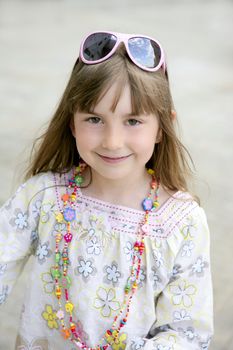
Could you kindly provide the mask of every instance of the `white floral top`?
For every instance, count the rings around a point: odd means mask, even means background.
[[[133,298],[127,324],[120,333],[118,341],[112,348],[116,350],[130,349],[135,350],[169,350],[208,349],[213,330],[212,319],[212,290],[209,255],[209,233],[204,210],[186,193],[180,191],[149,216],[149,231],[145,238],[145,252],[143,253],[139,287]],[[65,224],[56,222],[56,217],[59,212],[57,200],[64,192],[65,177],[56,174],[57,190],[54,184],[54,174],[48,172],[34,177],[21,186],[16,193],[0,210],[0,304],[4,303],[10,293],[13,285],[29,256],[34,255],[33,263],[23,306],[19,331],[17,339],[16,349],[31,350],[75,350],[74,344],[63,339],[59,331],[60,325],[56,313],[58,309],[57,299],[54,294],[54,283],[50,268],[54,265],[55,235],[58,230],[64,233]],[[126,207],[114,205],[84,195],[79,191],[76,213],[77,217],[72,223],[73,239],[70,246],[70,270],[72,281],[69,292],[74,306],[75,321],[79,334],[90,347],[94,347],[110,327],[122,304],[126,282],[129,276],[132,263],[133,245],[136,240],[138,228],[144,216],[144,212]]]

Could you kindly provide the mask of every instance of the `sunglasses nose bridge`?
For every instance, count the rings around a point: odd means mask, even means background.
[[[118,39],[117,42],[118,40],[116,47],[116,49],[120,49],[119,50],[123,49],[128,53],[129,53],[128,50],[128,36],[123,34],[119,36],[118,35]]]

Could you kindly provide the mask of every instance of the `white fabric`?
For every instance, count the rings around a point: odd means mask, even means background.
[[[120,334],[118,343],[113,346],[113,350],[130,349],[180,350],[195,349],[207,350],[213,330],[212,299],[212,288],[209,255],[209,233],[204,211],[188,194],[179,191],[155,212],[150,214],[149,223],[150,228],[145,240],[146,249],[143,256],[140,277],[140,286],[133,299],[127,324]],[[59,322],[55,314],[58,309],[57,300],[53,293],[54,286],[50,270],[54,263],[55,235],[57,230],[64,232],[65,224],[57,224],[56,217],[59,211],[57,200],[65,191],[64,186],[58,186],[58,194],[54,186],[54,175],[49,172],[34,177],[21,186],[16,193],[0,210],[0,305],[5,302],[17,278],[29,256],[33,254],[34,258],[23,307],[16,349],[33,350],[72,350],[76,347],[70,342],[64,341],[58,330]],[[79,190],[76,210],[77,218],[72,224],[73,239],[70,248],[70,271],[72,282],[70,289],[71,300],[75,305],[74,314],[79,333],[89,346],[95,347],[111,324],[123,301],[124,287],[128,278],[132,261],[132,249],[137,236],[138,227],[144,216],[144,212],[104,202],[84,195]],[[59,185],[64,185],[70,175],[60,176],[56,174],[56,180]]]

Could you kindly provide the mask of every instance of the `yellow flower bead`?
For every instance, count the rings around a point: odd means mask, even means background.
[[[72,303],[68,302],[65,304],[65,308],[68,313],[71,313],[73,311],[74,307],[74,305]]]
[[[62,223],[63,221],[63,215],[64,214],[60,213],[56,215],[56,219],[58,223]]]
[[[154,175],[155,171],[154,170],[149,168],[147,171],[149,175]]]

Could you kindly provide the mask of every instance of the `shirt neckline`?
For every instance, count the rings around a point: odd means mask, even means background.
[[[79,197],[89,202],[95,203],[107,208],[112,208],[113,210],[117,210],[129,212],[134,213],[138,215],[145,215],[145,211],[144,210],[140,210],[122,205],[115,204],[107,201],[102,200],[98,198],[88,195],[83,194],[82,189],[78,188]],[[178,198],[182,191],[178,190],[161,205],[155,210],[152,211],[151,214],[155,213],[153,214],[159,215],[160,211],[164,211],[169,205],[172,201]]]

